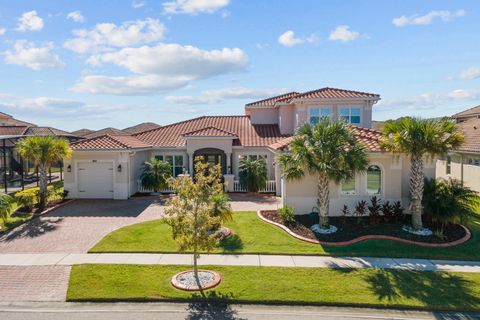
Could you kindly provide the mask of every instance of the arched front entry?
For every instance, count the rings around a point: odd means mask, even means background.
[[[227,169],[226,156],[224,151],[219,149],[213,148],[202,148],[204,149],[199,149],[194,152],[194,159],[197,159],[197,157],[202,157],[203,161],[211,165],[221,164],[221,170],[222,174],[226,174]]]

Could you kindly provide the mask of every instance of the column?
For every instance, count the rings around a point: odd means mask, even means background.
[[[226,153],[226,165],[227,167],[225,171],[228,174],[232,174],[233,172],[232,164],[231,159],[231,157],[232,153]]]
[[[194,166],[193,162],[194,154],[192,153],[188,153],[188,158],[189,164],[188,168],[189,172],[188,172],[193,178],[194,172]]]

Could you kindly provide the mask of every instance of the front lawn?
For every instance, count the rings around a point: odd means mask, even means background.
[[[355,256],[396,257],[463,260],[480,260],[480,218],[475,218],[469,225],[473,238],[464,244],[449,248],[436,248],[420,247],[388,240],[370,240],[357,243],[352,245],[339,247],[307,243],[294,238],[279,228],[261,221],[254,212],[235,212],[234,221],[226,225],[234,230],[235,235],[222,242],[220,246],[214,253],[273,254],[287,254]],[[125,227],[110,233],[91,249],[90,252],[146,252],[169,253],[178,252],[177,247],[172,238],[170,227],[161,220],[155,220]]]
[[[440,310],[480,310],[480,273],[454,273],[396,270],[368,269],[334,269],[226,266],[209,266],[205,268],[220,272],[223,280],[219,286],[206,292],[207,296],[212,300],[219,299],[248,303],[268,303],[365,306],[413,308]],[[72,269],[67,296],[67,301],[128,301],[175,300],[198,299],[200,295],[174,289],[170,283],[171,277],[178,272],[189,268],[185,266],[139,265],[76,265]]]

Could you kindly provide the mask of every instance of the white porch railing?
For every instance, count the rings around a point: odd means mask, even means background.
[[[137,192],[140,193],[149,193],[154,192],[153,189],[148,189],[143,187],[141,183],[141,180],[137,180]],[[159,190],[160,193],[172,193],[173,191],[172,189],[168,188],[164,189]]]
[[[276,181],[274,180],[268,180],[266,184],[265,188],[261,189],[260,192],[267,193],[274,193],[276,190]],[[241,185],[239,180],[234,180],[234,189],[233,187],[234,192],[247,192],[246,188],[245,187]]]

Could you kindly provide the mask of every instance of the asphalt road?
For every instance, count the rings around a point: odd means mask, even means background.
[[[458,313],[442,313],[356,308],[320,307],[241,305],[216,305],[172,303],[103,303],[99,304],[87,303],[2,303],[0,307],[0,320],[22,320],[26,319],[51,320],[88,320],[92,319],[113,320],[154,320],[164,319],[175,320],[179,319],[198,320],[232,320],[246,319],[259,320],[276,319],[280,320],[341,319],[349,320],[354,319],[366,320],[371,319],[377,320],[390,319],[400,320],[449,319],[480,319],[480,314]]]

